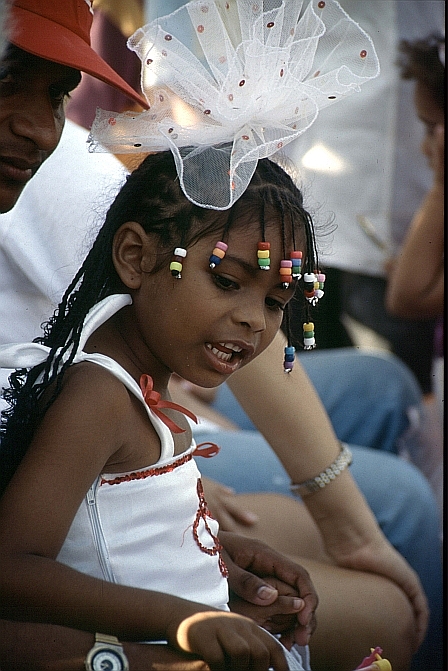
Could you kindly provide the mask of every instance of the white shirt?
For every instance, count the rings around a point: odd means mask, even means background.
[[[10,212],[0,215],[0,345],[12,342],[28,342],[41,335],[41,324],[51,316],[65,290],[81,264],[96,236],[96,232],[103,222],[106,211],[124,180],[127,173],[119,160],[109,153],[89,154],[86,143],[88,132],[67,119],[59,145],[24,189],[16,205]],[[1,371],[0,387],[6,387],[9,372]]]

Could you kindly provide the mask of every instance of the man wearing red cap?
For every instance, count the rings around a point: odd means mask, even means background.
[[[147,108],[147,103],[90,47],[90,31],[93,17],[92,0],[12,0],[7,27],[9,41],[0,64],[0,212],[6,212],[12,208],[25,185],[58,144],[65,119],[64,106],[69,94],[78,84],[81,78],[80,71],[85,72],[122,91],[130,100],[130,105],[138,104]]]

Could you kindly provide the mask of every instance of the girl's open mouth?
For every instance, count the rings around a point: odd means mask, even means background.
[[[207,348],[211,350],[214,355],[218,357],[221,361],[227,362],[231,361],[235,356],[240,354],[243,351],[242,348],[232,343],[216,343],[213,345],[210,343],[206,343]]]

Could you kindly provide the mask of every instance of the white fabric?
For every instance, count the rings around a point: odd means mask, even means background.
[[[26,186],[16,205],[11,211],[0,216],[0,345],[12,342],[28,342],[41,335],[41,323],[48,320],[95,239],[97,228],[103,223],[105,212],[123,182],[127,173],[120,161],[110,154],[89,154],[86,147],[87,131],[67,119],[60,143],[55,151]],[[0,374],[0,389],[7,386],[9,371],[3,370]],[[5,404],[0,400],[0,409]]]
[[[174,456],[174,441],[170,430],[148,407],[138,384],[116,361],[102,354],[84,353],[82,349],[90,335],[103,323],[121,309],[132,302],[128,294],[111,295],[93,307],[86,318],[74,364],[89,361],[105,368],[121,381],[143,404],[161,442],[161,453],[158,462],[132,474],[102,474],[94,484],[78,510],[58,557],[58,561],[90,575],[125,585],[164,592],[228,611],[228,587],[219,567],[219,554],[208,554],[203,548],[213,550],[218,532],[218,524],[201,505],[198,493],[200,474],[191,454],[196,447],[194,442],[185,454]],[[34,342],[0,347],[0,366],[32,367],[46,359],[49,349]],[[199,542],[193,537],[195,519],[198,523],[197,531]],[[122,481],[117,484],[108,484],[121,476]]]
[[[142,62],[141,85],[151,109],[140,114],[132,112],[120,114],[98,110],[91,132],[91,151],[99,144],[116,153],[171,150],[175,160],[180,184],[186,196],[196,205],[219,210],[230,208],[246,189],[252,177],[259,159],[272,156],[304,132],[314,123],[320,110],[359,90],[362,84],[378,75],[378,60],[371,39],[341,8],[335,0],[259,0],[253,3],[246,0],[195,0],[170,14],[140,28],[128,40],[128,47],[137,53]]]
[[[396,63],[399,40],[422,38],[434,31],[443,32],[445,3],[441,0],[407,0],[403,2],[391,0],[341,0],[341,6],[373,37],[381,68],[380,76],[363,88],[362,95],[351,96],[339,104],[326,109],[307,132],[285,150],[297,167],[308,205],[315,210],[315,218],[324,225],[334,216],[335,232],[319,238],[321,248],[320,261],[323,265],[368,275],[385,275],[384,263],[388,255],[394,253],[431,182],[431,173],[419,149],[424,130],[416,114],[413,99],[415,82],[402,80]],[[368,238],[359,225],[358,217],[366,217],[388,248],[385,252]]]

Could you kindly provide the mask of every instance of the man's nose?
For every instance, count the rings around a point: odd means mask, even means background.
[[[64,117],[59,118],[55,116],[55,112],[51,102],[48,96],[42,94],[38,96],[29,96],[24,102],[24,106],[13,115],[12,124],[12,129],[15,135],[26,138],[32,141],[39,150],[51,153],[56,147],[59,141],[63,126]]]

